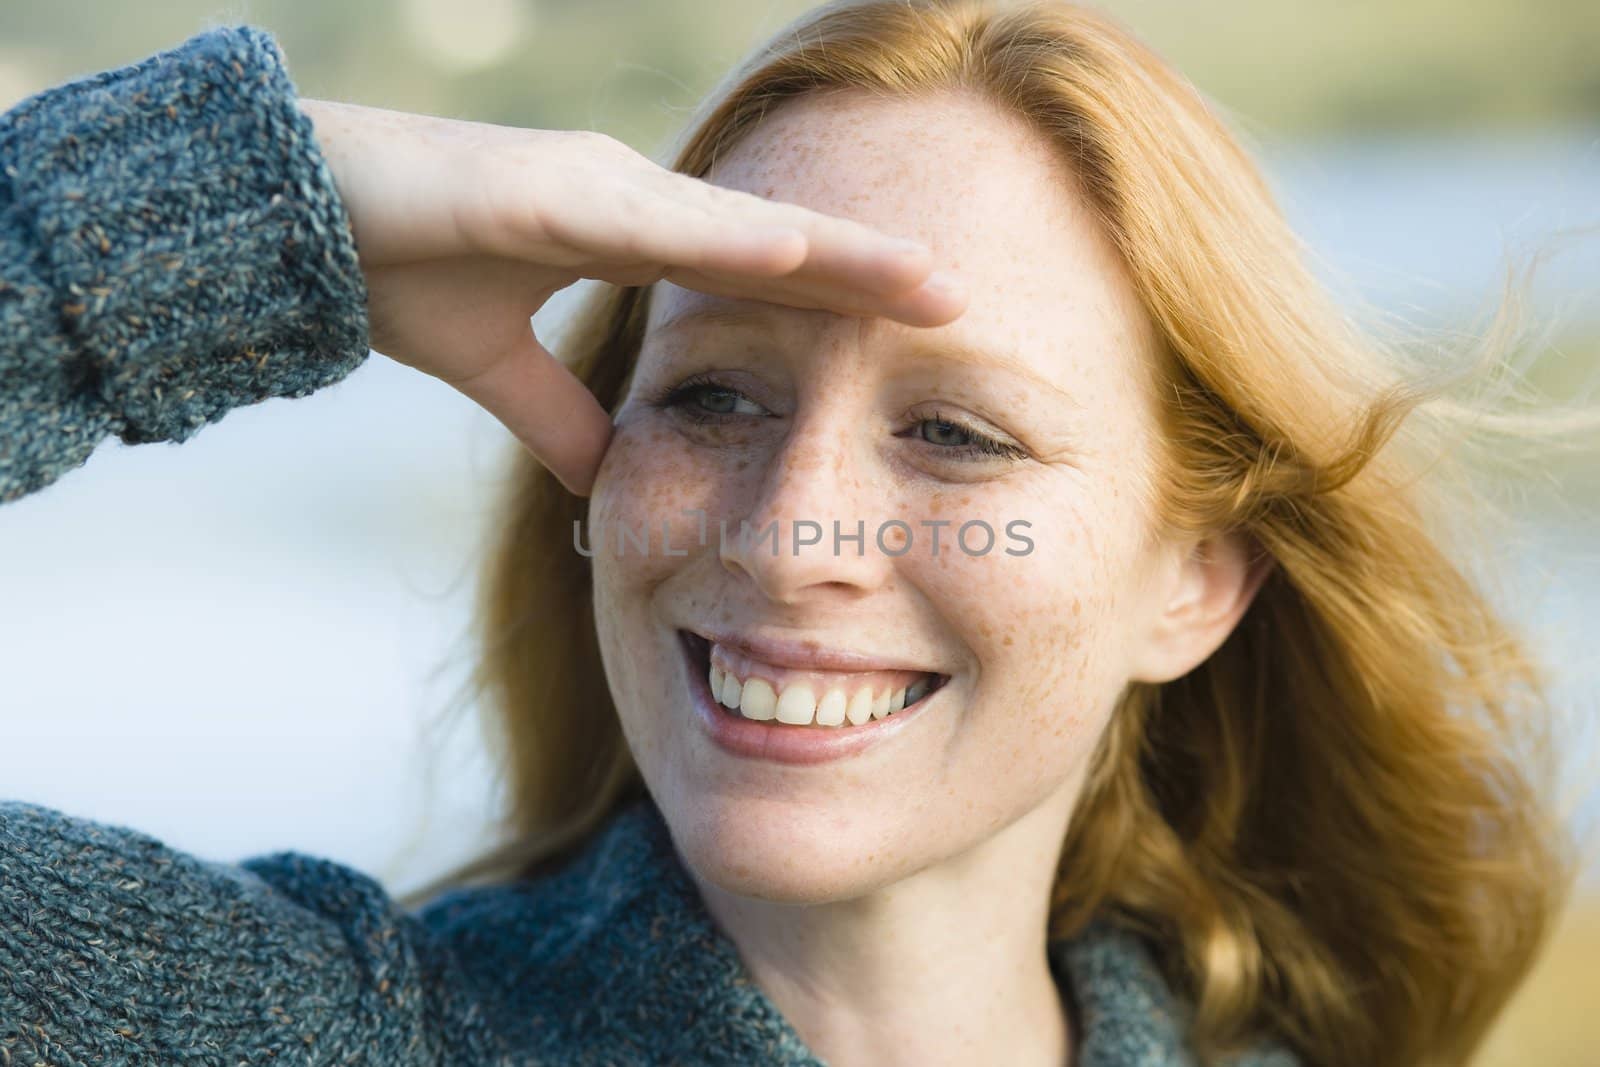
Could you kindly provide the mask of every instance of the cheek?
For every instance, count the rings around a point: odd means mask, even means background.
[[[979,666],[973,714],[1019,740],[1016,756],[1027,758],[1027,745],[1059,739],[1076,749],[1098,731],[1122,687],[1121,634],[1131,560],[1124,546],[1134,543],[1129,517],[1096,503],[1104,496],[1083,485],[1070,490],[1013,497],[999,515],[997,548],[983,557],[959,551],[941,560],[935,574],[947,615],[960,629]],[[1030,524],[1017,531],[1032,542],[1032,548],[1006,536],[1005,523],[1018,518]],[[1005,547],[1028,551],[1023,555],[1006,555]]]
[[[688,477],[694,469],[689,449],[679,436],[641,419],[617,424],[594,485],[590,511],[592,519],[648,514],[658,516],[667,514],[680,505],[699,479]]]
[[[694,550],[704,525],[696,513],[705,513],[714,538],[715,516],[712,507],[717,483],[715,473],[705,469],[704,460],[680,435],[642,419],[618,425],[595,481],[588,513],[587,546],[593,551],[597,586],[620,580],[640,581],[670,573],[685,557],[670,553]]]
[[[617,423],[590,496],[584,544],[591,557],[593,611],[604,670],[631,750],[644,766],[653,766],[663,741],[661,718],[653,701],[677,667],[677,646],[668,640],[654,611],[656,592],[695,558],[696,519],[681,512],[706,507],[705,495],[715,482],[696,466],[692,452],[681,436],[639,420]]]

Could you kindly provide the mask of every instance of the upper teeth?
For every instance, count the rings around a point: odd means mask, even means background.
[[[756,674],[762,668],[745,659],[743,668],[724,668],[716,658],[733,658],[715,646],[709,672],[709,689],[722,705],[739,710],[746,719],[772,720],[795,725],[839,726],[847,723],[858,725],[893,714],[925,696],[932,682],[926,673],[904,684],[912,672],[880,672],[877,681],[865,675],[838,675],[837,685],[796,679],[778,683],[781,691],[771,681]],[[774,668],[763,671],[774,676],[790,673]],[[831,672],[807,672],[813,676]],[[741,669],[747,676],[742,679],[737,671]]]

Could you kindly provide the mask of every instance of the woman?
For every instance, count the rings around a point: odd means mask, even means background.
[[[126,441],[182,440],[232,406],[331,384],[374,348],[450,382],[498,416],[525,444],[484,579],[479,684],[496,719],[511,799],[506,845],[402,902],[353,870],[295,852],[211,865],[140,835],[15,802],[0,808],[0,1045],[14,1060],[445,1063],[1411,1064],[1464,1062],[1530,964],[1571,877],[1567,841],[1537,787],[1543,684],[1537,667],[1458,565],[1437,521],[1462,505],[1447,448],[1496,421],[1429,385],[1398,379],[1312,282],[1256,171],[1188,85],[1107,19],[1069,5],[876,1],[818,8],[755,53],[706,102],[666,175],[603,137],[478,126],[309,101],[315,144],[294,115],[279,53],[258,30],[219,30],[95,90],[59,91],[9,117],[13,195],[9,335],[4,498],[47,484],[114,431]],[[80,144],[89,129],[128,144],[186,141],[166,190],[165,247],[145,224],[154,180]],[[581,309],[561,365],[528,333],[526,316],[579,275],[616,282]],[[205,116],[234,132],[218,141],[182,137]],[[876,234],[912,236],[927,247],[890,257]],[[960,274],[953,291],[926,280],[934,261]],[[114,121],[138,94],[147,130]],[[36,324],[62,299],[60,332]]]

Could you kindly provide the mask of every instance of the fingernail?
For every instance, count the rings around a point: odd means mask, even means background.
[[[929,252],[927,246],[919,242],[905,239],[893,239],[888,246],[894,253],[904,255],[915,255]]]

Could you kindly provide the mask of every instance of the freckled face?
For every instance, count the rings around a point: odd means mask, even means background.
[[[606,672],[630,748],[685,857],[701,876],[734,893],[800,902],[852,898],[968,852],[1047,804],[1065,817],[1112,706],[1129,678],[1129,644],[1144,609],[1151,569],[1139,483],[1150,471],[1155,423],[1144,369],[1150,330],[1118,257],[1090,218],[1068,170],[1027,126],[977,97],[955,94],[903,102],[849,93],[787,102],[716,166],[711,182],[839,215],[924,241],[972,286],[968,312],[936,329],[701,294],[662,281],[654,287],[645,344],[591,499],[590,540],[603,528],[608,545],[594,560],[596,618]],[[714,746],[697,723],[677,629],[772,632],[913,663],[951,678],[895,737],[847,759],[800,767],[739,758]],[[890,518],[911,526],[910,550],[895,556],[879,549],[874,534]],[[740,519],[758,530],[778,521],[781,548],[738,541]],[[649,552],[614,552],[617,528],[652,531]],[[792,522],[821,523],[824,542],[791,552]],[[705,309],[766,312],[751,324],[685,318]],[[834,521],[848,534],[864,521],[866,547],[831,542]],[[954,533],[972,519],[995,530],[993,549],[976,526],[961,547]],[[694,508],[709,517],[706,542],[700,540]],[[892,553],[905,548],[891,528],[884,543]],[[930,523],[945,521],[935,555]],[[689,380],[669,406],[658,401]]]

